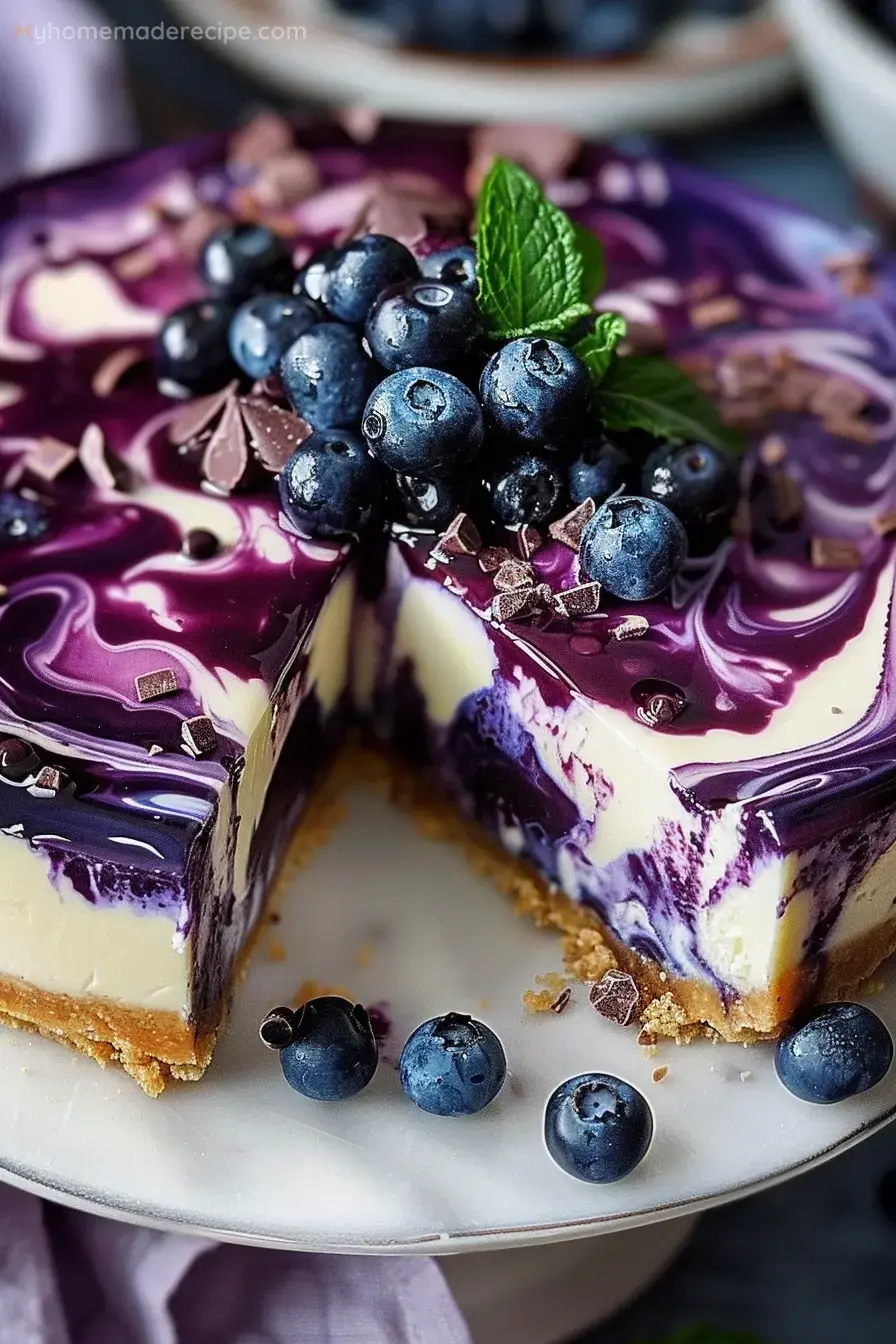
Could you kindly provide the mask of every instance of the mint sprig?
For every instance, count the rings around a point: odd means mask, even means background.
[[[573,348],[574,352],[585,364],[589,371],[593,384],[599,385],[613,364],[616,348],[626,335],[627,325],[624,317],[613,313],[600,314],[595,323],[594,331],[577,342]]]
[[[717,410],[687,374],[672,362],[654,356],[630,356],[616,359],[597,388],[598,415],[609,430],[640,429],[674,442],[700,441],[725,451],[739,448],[740,435],[724,422]]]
[[[481,187],[476,208],[477,275],[479,282],[479,303],[492,336],[509,340],[533,334],[558,334],[568,329],[579,317],[589,314],[591,306],[583,300],[584,264],[571,220],[547,199],[536,180],[516,165],[500,158],[494,162]]]
[[[604,248],[596,235],[577,225],[546,197],[540,185],[519,166],[500,158],[494,162],[483,183],[476,204],[477,273],[480,305],[492,338],[510,340],[531,335],[562,335],[588,313],[605,282]],[[700,441],[721,449],[736,450],[742,446],[741,435],[726,425],[708,398],[676,364],[657,357],[617,355],[617,348],[626,331],[624,318],[607,312],[596,319],[593,330],[573,346],[595,382],[597,413],[608,430],[641,429],[673,442]]]

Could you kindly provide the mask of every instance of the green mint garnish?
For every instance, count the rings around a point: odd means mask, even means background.
[[[583,265],[582,298],[590,306],[603,288],[606,276],[605,255],[603,244],[593,232],[577,224],[572,224]]]
[[[613,364],[616,348],[626,334],[627,326],[625,319],[619,315],[605,312],[596,319],[594,331],[580,340],[573,348],[574,352],[585,364],[589,371],[593,384],[599,385]]]
[[[591,308],[583,299],[584,265],[573,224],[566,215],[547,199],[538,183],[520,167],[500,158],[494,162],[481,187],[476,206],[477,271],[480,289],[479,302],[492,336],[510,340],[528,335],[562,333]]]
[[[717,410],[699,388],[678,366],[662,358],[647,356],[629,356],[616,359],[600,383],[597,392],[598,415],[609,430],[642,429],[658,437],[677,442],[699,441],[723,450],[737,449],[740,445],[740,435],[723,421]]]

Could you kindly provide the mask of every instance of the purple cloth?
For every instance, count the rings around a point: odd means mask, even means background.
[[[52,1206],[17,1189],[0,1186],[0,1344],[470,1344],[467,1329],[435,1262],[430,1259],[312,1255],[220,1245],[198,1237],[155,1232]],[[115,44],[99,38],[66,36],[67,28],[104,22],[79,0],[0,0],[0,183],[59,169],[129,147],[132,127]]]
[[[435,1261],[426,1257],[410,1258],[313,1255],[222,1245],[197,1237],[156,1232],[53,1206],[16,1189],[0,1186],[0,1344],[470,1344],[467,1329]]]

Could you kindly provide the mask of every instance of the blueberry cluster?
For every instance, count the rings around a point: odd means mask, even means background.
[[[489,54],[542,54],[549,50],[579,57],[613,58],[645,50],[664,26],[688,13],[705,13],[727,18],[741,17],[755,7],[755,0],[425,0],[337,0],[340,8],[352,17],[377,22],[387,28],[397,40],[407,45],[428,47],[447,51]]]
[[[589,498],[598,506],[583,535],[579,561],[585,577],[626,601],[653,598],[667,587],[687,555],[712,550],[727,533],[738,494],[734,465],[723,452],[708,445],[662,443],[639,431],[608,439],[596,418],[590,372],[574,350],[559,340],[536,335],[500,342],[488,339],[477,299],[476,255],[470,242],[438,251],[419,261],[396,239],[373,234],[319,253],[296,275],[287,244],[265,227],[237,223],[216,231],[203,251],[199,268],[210,294],[168,316],[158,337],[157,362],[161,383],[178,392],[206,393],[234,376],[262,380],[277,374],[286,400],[312,430],[279,475],[282,510],[301,534],[334,539],[375,533],[386,520],[416,529],[442,532],[461,511],[470,512],[483,531],[546,526]]]

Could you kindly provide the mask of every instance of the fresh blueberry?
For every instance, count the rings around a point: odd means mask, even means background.
[[[641,489],[643,494],[664,504],[678,516],[684,525],[692,554],[704,554],[712,550],[728,535],[739,493],[736,469],[729,456],[707,444],[665,444],[656,448],[647,459],[642,472]]]
[[[591,497],[599,506],[615,491],[628,485],[633,474],[633,464],[628,454],[607,438],[587,440],[575,460],[571,464],[568,472],[569,494],[572,503],[578,505]]]
[[[266,294],[249,299],[237,309],[229,327],[229,343],[232,356],[243,371],[252,379],[262,379],[274,371],[286,349],[295,341],[319,321],[318,312],[309,300],[290,295]]]
[[[482,414],[475,396],[458,378],[442,371],[422,367],[402,370],[388,376],[374,389],[364,411],[362,429],[370,450],[385,466],[398,473],[436,478],[456,476],[481,451],[484,435]]]
[[[358,537],[377,522],[382,508],[382,484],[379,471],[360,441],[345,430],[319,430],[309,436],[291,456],[279,476],[280,499],[285,514],[302,535],[323,538]]]
[[[447,367],[465,359],[472,351],[482,335],[482,322],[474,299],[460,287],[433,280],[416,280],[389,289],[382,293],[373,305],[366,323],[366,337],[373,357],[390,372],[414,366]]]
[[[876,1014],[862,1005],[845,1002],[817,1007],[804,1022],[782,1036],[776,1048],[775,1065],[778,1078],[789,1091],[804,1101],[825,1104],[841,1101],[870,1089],[883,1079],[891,1065],[894,1047],[890,1033]]]
[[[169,314],[165,319],[156,338],[155,357],[158,380],[162,389],[201,394],[217,390],[238,373],[229,350],[228,337],[233,310],[230,304],[218,299],[204,299],[189,303]]]
[[[476,271],[476,250],[470,242],[449,248],[436,251],[420,260],[419,265],[422,275],[449,284],[457,285],[475,299],[478,295],[478,281]]]
[[[545,1111],[544,1138],[550,1155],[565,1172],[582,1181],[601,1184],[619,1181],[633,1171],[646,1155],[653,1135],[653,1119],[651,1109],[642,1094],[629,1084],[609,1074],[587,1073],[568,1079],[551,1094]]]
[[[442,481],[413,476],[396,476],[392,493],[393,499],[389,512],[394,521],[415,529],[442,531],[465,507],[469,489],[469,481],[450,479]]]
[[[27,498],[14,492],[0,490],[0,546],[39,541],[49,529],[49,516],[46,509],[36,501]]]
[[[687,538],[681,522],[666,506],[654,500],[628,496],[618,496],[607,500],[586,525],[581,539],[579,555],[580,567],[587,579],[600,582],[609,593],[624,600],[635,601],[649,600],[664,591],[681,568],[687,553]]]
[[[362,348],[360,337],[351,328],[335,323],[320,323],[299,337],[286,351],[280,363],[280,374],[286,396],[296,412],[316,428],[331,426],[353,426],[360,418],[376,378],[375,366]]]
[[[302,295],[317,303],[322,303],[329,280],[330,267],[339,254],[336,249],[329,247],[316,251],[306,264],[297,273],[293,288],[293,293]]]
[[[480,383],[480,396],[488,423],[501,434],[540,451],[554,451],[576,447],[585,432],[592,400],[590,376],[586,367],[572,351],[556,342],[538,337],[525,337],[511,342],[496,352],[485,366]]]
[[[506,1058],[501,1042],[489,1027],[465,1014],[452,1012],[424,1023],[411,1034],[402,1051],[399,1069],[401,1086],[409,1098],[421,1109],[433,1114],[451,1116],[476,1113],[493,1101],[500,1091],[506,1077]]]
[[[668,11],[664,0],[564,0],[564,4],[554,6],[552,13],[558,17],[554,27],[563,45],[577,54],[604,58],[621,56],[644,50],[652,41]]]
[[[360,1005],[336,996],[323,996],[309,1001],[296,1013],[292,1040],[280,1050],[281,1069],[289,1086],[306,1097],[319,1101],[337,1101],[356,1095],[371,1081],[377,1067],[378,1047],[366,1010]]]
[[[526,524],[542,524],[561,514],[566,503],[565,484],[560,467],[549,458],[531,454],[523,454],[510,459],[493,479],[491,486],[491,504],[494,518],[506,527],[516,529]]]
[[[374,301],[385,288],[419,276],[418,264],[408,249],[395,239],[371,233],[351,242],[338,253],[331,266],[328,279],[321,297],[329,312],[339,320],[357,326],[362,326]]]
[[[216,230],[205,244],[200,257],[200,273],[213,294],[228,298],[235,304],[261,292],[290,292],[295,276],[290,247],[284,239],[264,226],[247,223],[233,223]]]

